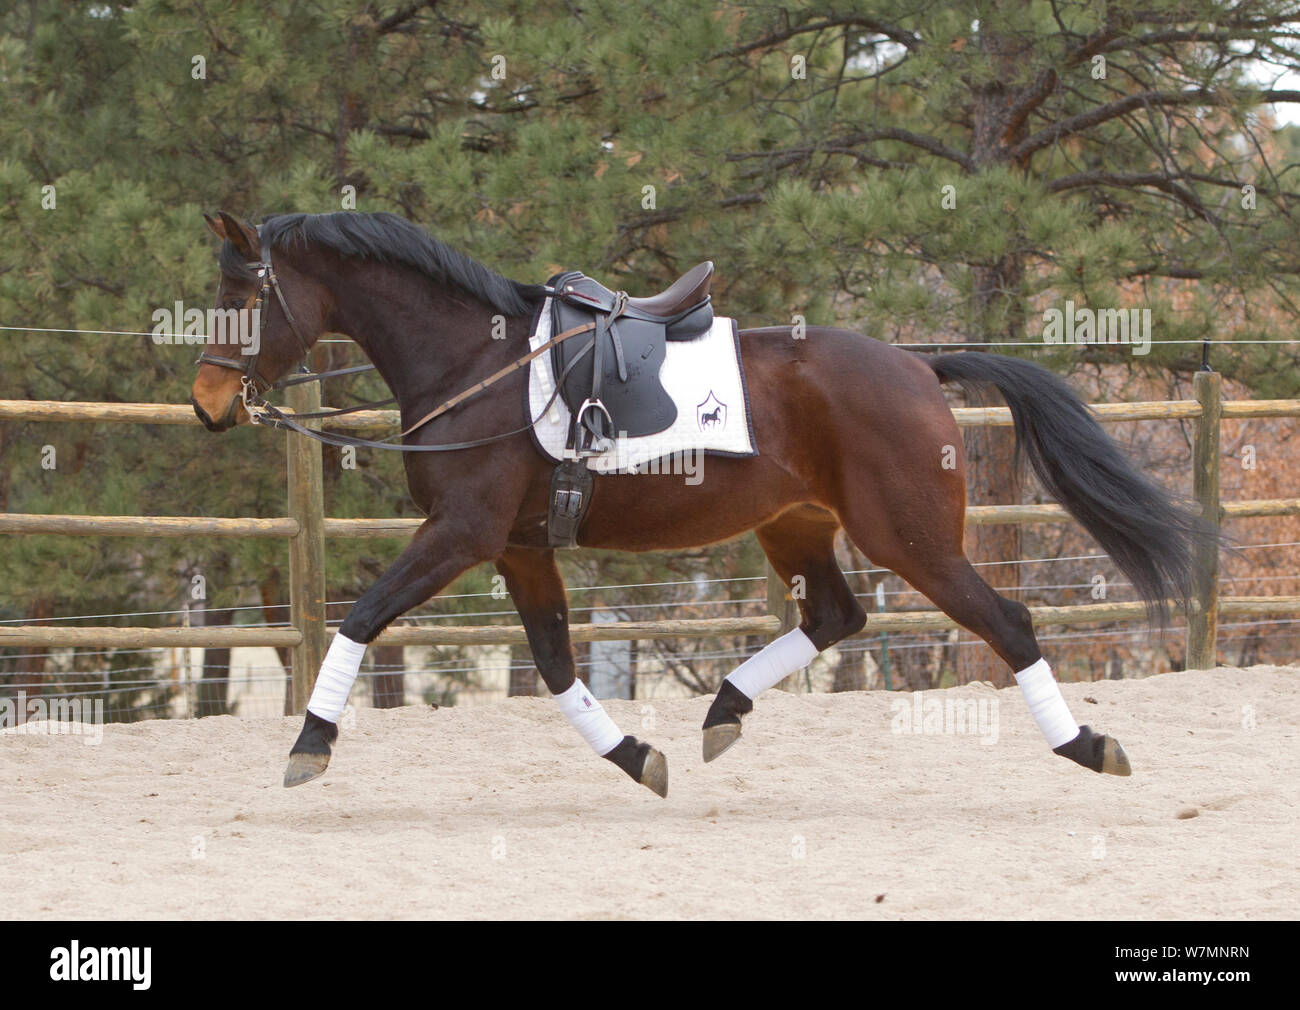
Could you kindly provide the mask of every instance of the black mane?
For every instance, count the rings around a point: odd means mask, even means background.
[[[543,295],[539,286],[522,284],[506,278],[437,239],[406,219],[390,213],[337,212],[326,214],[293,213],[268,217],[258,229],[264,248],[286,248],[310,243],[327,248],[343,256],[409,265],[437,283],[453,285],[507,315],[528,315]],[[221,270],[229,276],[249,280],[254,276],[228,241],[222,245],[219,259]]]

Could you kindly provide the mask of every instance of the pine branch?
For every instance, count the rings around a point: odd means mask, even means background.
[[[1019,160],[1066,137],[1082,132],[1138,109],[1146,107],[1169,107],[1230,105],[1246,99],[1255,99],[1261,102],[1300,103],[1300,91],[1292,90],[1241,91],[1231,92],[1197,89],[1189,91],[1146,91],[1117,100],[1060,121],[1030,136],[1012,148],[1008,155],[1014,160]]]
[[[1120,173],[1097,170],[1077,174],[1052,181],[1046,187],[1049,192],[1059,192],[1069,189],[1095,185],[1107,185],[1133,189],[1144,187],[1156,188],[1172,195],[1203,219],[1209,220],[1211,216],[1195,193],[1177,184],[1169,174],[1157,172],[1147,173]]]
[[[967,155],[945,145],[933,137],[898,128],[881,128],[857,133],[845,138],[844,144],[870,143],[876,140],[895,140],[924,150],[938,157],[954,162],[969,172],[973,172],[975,168],[974,161]]]
[[[916,34],[896,25],[860,15],[829,16],[824,20],[788,27],[783,31],[774,32],[755,41],[714,54],[714,59],[744,55],[757,50],[769,48],[798,35],[838,27],[859,27],[883,35],[912,51],[920,46],[922,41]]]
[[[1165,181],[1176,178],[1234,189],[1238,189],[1245,184],[1242,180],[1215,176],[1199,173],[1180,173],[1175,176],[1164,173],[1124,173],[1093,170],[1060,177],[1048,183],[1045,188],[1050,192],[1059,192],[1096,185],[1103,185],[1130,188],[1145,186],[1156,186]],[[1300,198],[1300,194],[1279,189],[1269,189],[1256,186],[1256,191],[1262,195]]]
[[[401,27],[421,10],[427,6],[431,10],[437,7],[437,2],[422,2],[400,9],[378,23],[375,28],[376,34],[382,35],[390,33]]]
[[[1040,72],[1035,81],[1024,90],[1022,95],[1009,112],[1007,125],[1003,135],[1009,138],[1016,135],[1031,113],[1041,105],[1056,89],[1058,78],[1054,69],[1049,68]]]
[[[1257,37],[1250,31],[1220,31],[1171,30],[1163,32],[1156,32],[1138,36],[1115,39],[1087,54],[1106,53],[1180,42],[1209,43],[1224,43],[1234,41],[1243,41]],[[1300,37],[1300,33],[1290,32],[1269,32],[1268,38],[1286,37],[1291,38]]]

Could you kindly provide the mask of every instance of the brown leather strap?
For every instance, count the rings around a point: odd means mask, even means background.
[[[518,369],[569,338],[596,328],[595,321],[578,327],[572,328],[552,338],[535,350],[523,356],[474,386],[467,389],[441,404],[395,437],[401,438],[406,436],[438,416]]]

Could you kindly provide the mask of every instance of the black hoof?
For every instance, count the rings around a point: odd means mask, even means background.
[[[711,762],[733,746],[741,738],[741,718],[753,710],[753,702],[731,683],[724,680],[706,716],[703,726],[703,736],[702,749],[704,761]]]
[[[622,769],[635,781],[645,786],[662,798],[666,798],[668,790],[668,769],[665,756],[650,744],[638,742],[634,736],[628,735],[612,750],[602,756]]]
[[[1124,750],[1115,739],[1102,734],[1096,734],[1085,724],[1074,739],[1054,749],[1054,752],[1096,772],[1125,777],[1132,775],[1131,766]]]
[[[306,715],[303,728],[291,751],[289,762],[286,768],[283,784],[287,788],[308,782],[324,773],[328,765],[332,751],[330,746],[338,737],[338,727],[308,711]]]

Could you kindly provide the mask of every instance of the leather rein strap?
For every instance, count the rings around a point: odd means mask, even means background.
[[[342,410],[300,415],[287,415],[271,404],[260,393],[250,397],[252,404],[260,413],[250,413],[250,421],[263,426],[291,430],[326,444],[375,448],[406,452],[456,451],[486,445],[526,432],[549,411],[556,400],[569,373],[583,356],[579,354],[557,380],[555,390],[536,418],[516,429],[480,439],[433,445],[401,445],[388,441],[368,440],[340,434],[327,434],[308,429],[297,423],[297,418],[309,419],[319,416],[323,417],[360,410],[375,404],[368,404]],[[545,353],[555,346],[575,336],[595,330],[593,322],[564,331],[482,381],[447,400],[392,438],[402,438]],[[299,381],[310,381],[306,376]]]
[[[535,350],[521,357],[484,380],[444,402],[395,437],[404,437],[431,420],[527,364],[569,338],[594,329],[595,322],[565,330]]]

